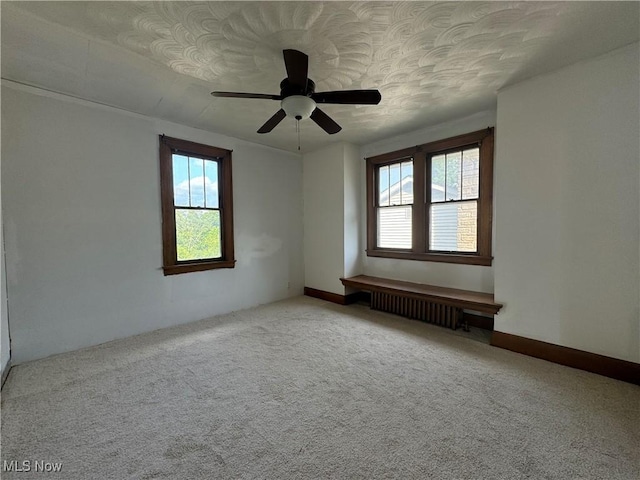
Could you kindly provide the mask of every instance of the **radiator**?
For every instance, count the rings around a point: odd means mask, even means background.
[[[412,319],[416,319],[437,325],[447,327],[455,330],[462,323],[462,309],[457,307],[430,302],[426,300],[403,297],[402,296],[374,291],[371,295],[371,308],[377,310],[395,314]]]

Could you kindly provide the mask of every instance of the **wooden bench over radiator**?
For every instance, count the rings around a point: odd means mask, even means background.
[[[463,326],[467,329],[463,322],[463,309],[471,310],[494,315],[502,308],[501,304],[495,303],[493,294],[483,293],[389,279],[364,275],[340,279],[343,285],[364,291],[371,292],[371,308],[448,327],[454,329]]]

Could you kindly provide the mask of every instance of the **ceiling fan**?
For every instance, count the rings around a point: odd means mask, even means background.
[[[318,125],[329,134],[334,134],[340,131],[342,127],[316,106],[319,104],[348,104],[377,105],[381,99],[381,95],[378,90],[354,90],[315,92],[315,83],[308,76],[308,57],[305,53],[291,49],[284,49],[283,53],[287,76],[280,84],[280,95],[233,92],[225,92],[215,91],[210,94],[217,97],[251,98],[277,100],[281,101],[281,109],[272,116],[257,132],[262,134],[270,132],[287,116],[292,117],[299,121],[306,118],[310,118]]]

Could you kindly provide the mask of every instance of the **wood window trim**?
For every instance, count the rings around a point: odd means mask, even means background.
[[[366,256],[375,257],[488,266],[492,264],[493,163],[494,141],[494,127],[465,134],[367,158],[366,162],[367,240]],[[430,173],[427,168],[427,157],[443,152],[475,145],[480,145],[479,185],[478,208],[477,252],[469,254],[465,253],[430,252],[427,248],[427,236],[428,220],[426,212],[428,206],[426,185],[430,183]],[[414,158],[414,198],[412,223],[415,227],[412,231],[412,248],[405,250],[377,248],[376,181],[376,171],[379,167],[397,162],[410,157]]]
[[[223,268],[234,268],[236,262],[234,256],[233,211],[231,151],[225,149],[160,135],[159,144],[162,221],[163,255],[163,271],[165,276],[169,275]],[[221,227],[222,231],[221,242],[222,258],[211,260],[177,261],[176,234],[173,180],[173,163],[172,156],[175,152],[205,158],[215,159],[219,165],[219,188],[221,192]]]

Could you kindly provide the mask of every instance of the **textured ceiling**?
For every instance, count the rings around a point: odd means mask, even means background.
[[[255,132],[279,107],[278,101],[214,98],[208,94],[214,89],[278,94],[280,81],[286,76],[281,52],[285,48],[298,49],[310,55],[309,77],[316,82],[316,91],[364,88],[378,88],[383,95],[379,106],[352,106],[326,105],[322,108],[344,127],[338,135],[329,136],[309,120],[300,124],[303,150],[309,151],[340,139],[360,144],[495,107],[496,91],[506,85],[639,40],[639,3],[627,2],[2,2],[2,74],[3,78],[284,149],[295,151],[297,144],[294,121],[286,118],[271,134],[259,135]]]

